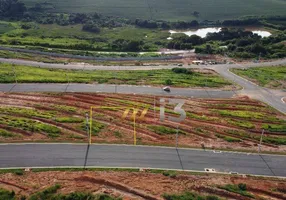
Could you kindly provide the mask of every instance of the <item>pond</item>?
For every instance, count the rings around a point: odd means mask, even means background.
[[[186,31],[178,31],[170,30],[169,32],[172,34],[179,33],[183,33],[189,36],[193,35],[197,35],[203,38],[206,37],[207,33],[212,33],[219,32],[221,29],[221,27],[215,27],[211,28],[206,28],[194,29]],[[257,28],[258,29],[252,28],[245,28],[245,30],[248,30],[261,36],[262,37],[268,37],[272,34],[269,32],[264,30],[260,30]],[[172,39],[173,38],[169,37],[168,40]]]

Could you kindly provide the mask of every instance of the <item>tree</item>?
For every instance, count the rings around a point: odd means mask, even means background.
[[[200,13],[198,11],[194,11],[193,14],[195,17],[199,17]]]
[[[23,16],[24,13],[27,9],[24,3],[22,2],[18,2],[18,0],[0,0],[0,15],[7,17],[19,17]]]
[[[99,33],[100,32],[100,28],[95,24],[91,22],[90,22],[86,24],[82,27],[83,32],[84,31],[86,31],[95,33]]]

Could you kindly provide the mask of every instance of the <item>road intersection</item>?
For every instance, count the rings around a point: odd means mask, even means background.
[[[243,153],[222,152],[218,153],[211,151],[157,147],[140,147],[112,145],[91,145],[89,155],[85,156],[87,145],[81,144],[6,144],[0,145],[0,168],[45,167],[83,167],[86,159],[86,167],[124,167],[153,168],[204,171],[207,168],[212,168],[219,172],[248,174],[268,176],[286,176],[286,156],[267,155]],[[242,90],[225,91],[221,90],[181,88],[172,88],[171,93],[166,93],[160,87],[141,86],[93,84],[0,84],[0,92],[85,92],[112,93],[137,94],[162,95],[201,98],[230,98],[236,95],[246,95],[250,97],[264,102],[275,108],[281,112],[286,114],[286,104],[282,100],[286,96],[286,92],[281,90],[272,90],[261,87],[243,78],[231,73],[229,69],[236,67],[241,67],[245,68],[263,66],[273,66],[286,64],[286,59],[267,63],[256,63],[244,65],[235,65],[185,66],[189,68],[205,68],[212,69],[225,78],[241,86]],[[0,58],[0,62],[5,62],[31,66],[38,66],[46,68],[78,69],[91,70],[117,70],[170,69],[175,66],[115,66],[111,67],[105,66],[87,66],[79,64],[50,64],[19,60],[9,60]]]

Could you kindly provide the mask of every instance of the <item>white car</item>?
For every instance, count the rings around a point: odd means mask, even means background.
[[[163,88],[164,91],[169,92],[171,91],[171,88],[168,86],[167,86]]]

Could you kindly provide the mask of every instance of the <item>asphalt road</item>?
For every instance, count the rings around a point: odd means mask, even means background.
[[[89,151],[86,162],[86,166],[91,167],[123,167],[146,168],[156,168],[169,169],[190,170],[203,171],[207,168],[211,168],[216,170],[216,172],[237,172],[241,174],[247,174],[271,176],[286,176],[286,156],[265,155],[221,152],[222,153],[215,153],[212,151],[194,150],[156,147],[105,145],[91,145]],[[15,145],[12,144],[8,145],[0,145],[0,168],[43,167],[84,167],[87,149],[87,145],[81,144],[19,144]]]
[[[22,60],[16,59],[12,59],[0,58],[0,62],[15,64],[21,65],[34,66],[35,66],[43,68],[66,69],[88,70],[145,70],[166,69],[171,69],[175,67],[177,67],[173,65],[150,66],[110,66],[92,65],[84,63],[70,63],[66,65],[64,64],[59,64],[45,63],[33,61]],[[280,59],[282,60],[277,60],[268,62],[260,63],[249,63],[241,64],[239,67],[247,68],[251,67],[270,66],[274,66],[281,65],[286,63],[286,59]],[[183,67],[190,68],[199,68],[197,67],[205,68],[220,67],[227,68],[231,68],[238,67],[236,64],[224,64],[222,65],[195,65],[185,66]]]
[[[113,92],[128,94],[144,94],[163,95],[180,96],[202,98],[231,98],[234,94],[246,95],[254,99],[262,101],[273,107],[283,113],[286,113],[286,104],[281,99],[286,96],[286,92],[279,91],[279,95],[274,91],[261,87],[249,81],[230,72],[229,69],[234,68],[244,68],[264,66],[274,66],[281,65],[286,63],[286,59],[282,59],[264,63],[233,64],[217,65],[211,65],[207,66],[203,65],[199,66],[195,65],[185,67],[192,68],[206,68],[215,70],[218,73],[225,78],[243,87],[243,89],[239,91],[224,91],[216,90],[194,89],[188,89],[172,88],[171,94],[163,92],[161,88],[155,87],[151,87],[122,85],[118,86],[102,84],[93,85],[91,84],[26,84],[10,85],[0,84],[0,91],[9,92],[98,92],[115,93]],[[32,61],[28,61],[12,59],[6,59],[0,58],[0,61],[18,64],[43,67],[44,68],[78,69],[85,70],[142,70],[169,69],[175,67],[171,65],[167,66],[87,66],[83,64],[70,64],[66,65],[62,64],[54,64],[40,63]]]
[[[79,92],[102,93],[115,93],[115,92],[119,93],[132,95],[137,94],[149,94],[158,95],[175,96],[203,98],[231,98],[235,93],[232,91],[210,90],[199,90],[193,89],[175,88],[174,87],[170,93],[163,91],[162,88],[157,87],[141,86],[120,85],[116,86],[115,85],[99,84],[40,84],[34,83],[36,84],[0,84],[0,91],[5,92]]]

